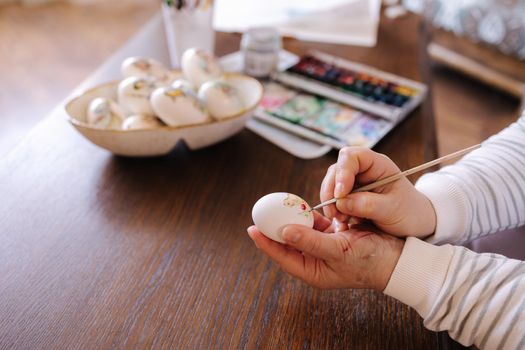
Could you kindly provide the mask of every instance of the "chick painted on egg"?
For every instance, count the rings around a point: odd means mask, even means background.
[[[140,130],[160,128],[165,125],[158,118],[153,116],[139,115],[132,115],[125,119],[122,125],[122,130]]]
[[[273,240],[278,242],[285,243],[281,238],[281,233],[284,227],[290,224],[300,224],[312,228],[314,224],[314,216],[308,203],[301,198],[293,194],[281,192],[277,192],[266,195],[259,199],[255,204],[252,210],[252,218],[254,223],[257,227],[264,235]]]
[[[223,74],[223,71],[215,57],[201,49],[196,48],[192,48],[185,51],[182,57],[181,67],[184,75],[197,89],[204,83],[208,81],[220,78]]]
[[[120,129],[125,117],[125,112],[117,103],[112,100],[107,98],[100,97],[94,99],[89,103],[87,111],[87,123],[92,126],[99,128],[110,129]]]
[[[118,87],[118,101],[125,109],[134,114],[140,114],[153,116],[154,112],[151,106],[150,99],[151,94],[158,86],[154,80],[150,78],[130,77],[121,81]]]
[[[226,82],[218,80],[210,81],[202,85],[199,91],[199,97],[206,105],[212,117],[219,119],[230,117],[241,113],[245,108],[245,104],[241,97],[241,95],[237,88]]]
[[[151,103],[155,113],[165,124],[172,126],[179,126],[202,123],[209,120],[208,112],[199,100],[195,93],[191,90],[183,88],[166,87],[162,87],[155,90],[151,96]]]

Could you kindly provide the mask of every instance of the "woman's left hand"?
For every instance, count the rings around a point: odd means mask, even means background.
[[[258,248],[280,265],[283,270],[291,275],[301,279],[312,286],[325,289],[340,288],[371,288],[383,291],[387,284],[401,254],[404,244],[404,240],[390,236],[367,224],[357,224],[344,231],[334,232],[330,220],[314,211],[315,217],[314,229],[299,225],[289,225],[282,231],[282,238],[287,244],[281,244],[266,237],[254,226],[248,227],[248,233]]]

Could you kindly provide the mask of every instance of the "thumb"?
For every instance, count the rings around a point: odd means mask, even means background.
[[[314,257],[327,260],[330,259],[334,259],[338,256],[339,248],[338,244],[333,234],[329,234],[318,231],[302,225],[288,225],[282,231],[281,235],[286,244],[296,249]]]
[[[350,195],[343,199],[337,200],[336,205],[338,210],[343,213],[352,216],[369,219],[375,221],[384,221],[390,214],[391,203],[389,198],[385,195],[371,192],[359,192]]]

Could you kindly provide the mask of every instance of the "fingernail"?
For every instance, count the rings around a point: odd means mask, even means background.
[[[249,236],[252,240],[257,248],[260,249],[259,245],[257,243],[254,238],[252,233],[251,233],[249,228],[248,227],[247,232]]]
[[[335,187],[334,194],[335,197],[337,198],[341,196],[342,196],[343,188],[343,184],[339,182],[338,182]]]
[[[296,243],[300,238],[300,233],[297,231],[288,229],[284,229],[282,233],[282,239],[287,242],[294,243]]]

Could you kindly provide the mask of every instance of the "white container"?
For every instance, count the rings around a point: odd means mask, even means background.
[[[168,6],[164,0],[162,3],[162,10],[167,42],[171,61],[173,68],[180,68],[182,54],[188,49],[194,47],[200,48],[210,53],[214,53],[215,34],[213,27],[213,2],[210,0],[203,1],[187,1],[184,6],[179,9],[175,6]]]
[[[276,29],[269,27],[261,27],[257,28],[252,28],[248,30],[243,34],[241,42],[241,48],[244,55],[244,72],[249,75],[256,78],[263,78],[269,76],[277,67],[279,59],[279,53],[281,49],[281,37],[279,33]]]

